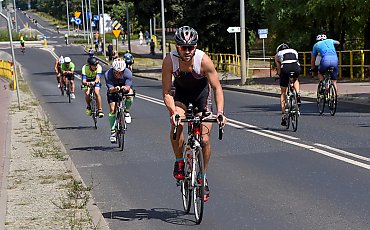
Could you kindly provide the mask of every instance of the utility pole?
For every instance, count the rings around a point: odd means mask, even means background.
[[[246,82],[246,59],[246,39],[245,34],[246,30],[245,25],[245,7],[244,0],[240,0],[240,17],[241,37],[240,41],[241,45],[240,44],[241,50],[241,85],[244,85]]]
[[[128,51],[129,49],[131,53],[130,35],[131,34],[130,23],[129,13],[128,6],[128,1],[126,0],[126,13],[127,27],[128,43]]]
[[[104,20],[102,21],[103,27],[103,40],[102,44],[103,46],[103,50],[104,56],[106,56],[105,47],[105,19],[104,4],[104,0],[102,0],[102,13],[103,19],[99,18],[99,20]]]
[[[68,4],[68,0],[66,0],[66,4],[67,14],[67,19],[68,31],[68,35],[70,35],[70,31],[69,20],[69,13]]]
[[[162,55],[163,59],[165,59],[166,55],[166,48],[165,31],[165,22],[164,11],[165,13],[164,6],[164,0],[161,0],[161,10],[162,26]]]
[[[17,14],[16,10],[17,12],[15,0],[13,0],[14,13],[15,25],[15,29],[16,33],[18,30],[17,26],[18,28],[17,23]]]

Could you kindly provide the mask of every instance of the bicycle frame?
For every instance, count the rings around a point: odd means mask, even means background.
[[[184,209],[186,213],[189,213],[191,205],[191,198],[193,195],[194,212],[196,224],[200,224],[203,216],[204,200],[204,191],[205,185],[204,168],[203,155],[201,143],[202,141],[202,122],[218,122],[218,120],[222,119],[222,114],[217,118],[208,118],[210,114],[200,116],[194,115],[192,104],[189,104],[185,119],[180,119],[179,115],[176,116],[176,124],[180,122],[187,122],[188,130],[188,135],[184,147],[183,154],[185,166],[184,167],[185,179],[181,181],[177,181],[177,185],[181,186],[181,190]],[[222,122],[219,126],[219,139],[222,140],[223,130],[223,126]],[[177,125],[174,126],[173,138],[175,141],[177,134]]]
[[[327,103],[329,108],[330,113],[333,117],[336,112],[337,102],[337,94],[336,89],[331,79],[332,74],[333,76],[334,67],[330,67],[324,74],[324,80],[318,84],[317,95],[317,104],[320,116],[321,115],[322,115],[324,111],[325,103]]]

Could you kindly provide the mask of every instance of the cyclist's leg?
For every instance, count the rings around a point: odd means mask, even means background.
[[[95,86],[95,90],[96,100],[98,110],[98,114],[100,118],[104,117],[104,114],[102,110],[101,98],[100,91],[100,84],[98,84]]]
[[[125,112],[129,112],[130,109],[133,103],[133,96],[128,96],[126,97],[125,106]],[[133,94],[133,90],[131,87],[128,93],[129,94]]]
[[[210,159],[211,153],[210,135],[212,126],[212,123],[202,123],[202,146],[204,165],[204,175],[206,172],[208,167],[208,163]]]
[[[173,133],[174,127],[175,126],[171,125],[170,139],[174,154],[175,154],[176,159],[173,172],[173,176],[178,180],[183,180],[184,178],[184,166],[183,151],[182,153],[184,142],[184,138],[183,129],[184,123],[180,123],[177,127],[177,135],[176,140],[173,140]],[[186,106],[182,103],[178,101],[175,101],[176,109],[177,113],[181,116],[185,115]]]

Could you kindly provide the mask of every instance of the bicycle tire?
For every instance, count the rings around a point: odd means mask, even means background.
[[[94,96],[90,96],[91,101],[90,104],[90,108],[92,112],[92,117],[94,124],[94,128],[97,129],[97,114],[96,101]]]
[[[204,164],[203,159],[202,150],[199,146],[195,151],[196,151],[195,158],[195,175],[191,175],[196,178],[195,179],[195,184],[193,190],[194,215],[195,217],[196,223],[197,225],[201,223],[203,215],[204,207],[204,190],[205,186],[204,169]],[[202,175],[199,177],[197,176]]]
[[[61,95],[64,96],[65,90],[64,89],[64,85],[62,84],[60,84],[60,87]]]
[[[289,96],[288,95],[287,100],[285,112],[286,120],[286,129],[289,129],[290,127],[290,122],[291,116],[290,118],[291,102],[291,97]]]
[[[68,98],[68,102],[71,103],[71,96],[70,85],[70,81],[68,81],[66,93]]]
[[[125,142],[125,138],[126,122],[124,117],[124,113],[121,112],[120,115],[121,129],[121,133],[120,138],[121,142],[120,151],[123,151]]]
[[[334,116],[336,112],[337,106],[337,92],[335,87],[334,84],[330,84],[329,86],[328,93],[328,105],[331,116]]]
[[[184,167],[185,179],[181,181],[181,192],[183,204],[183,207],[186,214],[190,213],[192,197],[191,177],[191,176],[193,160],[193,154],[187,150],[189,148],[188,145],[185,145],[183,153],[184,161],[185,166]]]
[[[118,146],[119,149],[121,146],[121,134],[122,136],[121,131],[121,121],[120,116],[121,112],[117,111],[116,118],[116,139]]]
[[[322,115],[324,111],[325,101],[325,95],[320,94],[322,87],[321,81],[318,85],[317,90],[317,106],[319,114]]]
[[[290,112],[289,116],[291,117],[290,121],[291,121],[293,133],[297,131],[298,123],[299,110],[297,100],[297,93],[295,89],[293,89],[293,94],[291,96],[291,101]]]

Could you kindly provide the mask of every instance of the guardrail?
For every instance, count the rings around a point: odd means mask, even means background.
[[[365,65],[365,56],[369,58],[370,56],[370,50],[351,50],[347,51],[337,51],[338,56],[339,60],[339,80],[345,77],[352,79],[365,80],[366,77],[370,77],[370,65]],[[237,76],[241,76],[240,67],[240,55],[231,54],[211,53],[206,53],[209,55],[215,66],[217,71],[222,72],[227,72],[233,75]],[[261,70],[269,70],[271,76],[274,69],[274,56],[270,56],[265,58],[256,58],[249,57],[247,60],[247,78],[250,71]],[[310,68],[311,52],[307,51],[308,52],[298,52],[299,56],[299,60],[302,68],[303,75],[307,76]]]
[[[17,86],[16,85],[16,80],[14,76],[14,70],[13,63],[9,61],[0,60],[0,76],[7,78],[13,81],[13,89],[15,90]]]

